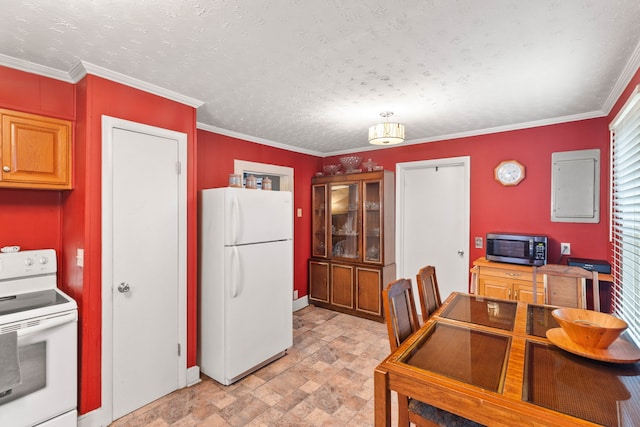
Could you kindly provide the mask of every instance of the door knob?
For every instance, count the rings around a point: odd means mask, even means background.
[[[117,288],[119,292],[124,293],[126,293],[130,291],[130,287],[128,283],[124,282],[123,282],[119,284]]]
[[[458,252],[457,252],[459,256],[463,256],[464,255],[464,251],[462,250],[458,250]]]
[[[11,170],[9,166],[4,166],[3,169],[4,172],[10,172],[10,170]]]

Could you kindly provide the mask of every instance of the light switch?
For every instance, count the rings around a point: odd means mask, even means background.
[[[297,217],[300,218],[302,217],[302,208],[297,208]]]
[[[77,249],[76,262],[78,267],[83,267],[84,263],[84,250],[79,248]]]

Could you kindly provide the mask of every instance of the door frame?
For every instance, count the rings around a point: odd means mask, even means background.
[[[234,173],[242,175],[244,173],[264,174],[271,175],[279,175],[282,179],[280,186],[280,191],[289,191],[293,193],[294,173],[294,169],[290,167],[281,166],[270,164],[234,159]]]
[[[186,305],[187,297],[187,163],[187,135],[183,133],[125,120],[103,115],[102,120],[102,255],[101,263],[102,267],[101,281],[102,295],[102,341],[101,404],[102,418],[106,426],[113,421],[113,295],[112,287],[113,252],[113,221],[112,212],[113,188],[112,184],[113,170],[113,130],[117,129],[148,134],[154,136],[176,140],[178,144],[178,159],[182,171],[178,175],[178,191],[179,195],[178,208],[178,307],[178,340],[182,350],[177,358],[178,388],[186,387],[187,369],[187,309]]]
[[[463,166],[465,175],[465,192],[464,196],[466,201],[464,216],[468,219],[464,225],[464,235],[468,237],[464,247],[466,248],[464,256],[468,265],[469,259],[470,214],[470,156],[462,156],[460,157],[445,158],[398,163],[396,165],[396,260],[400,260],[404,259],[404,224],[402,220],[401,210],[404,209],[404,194],[402,190],[404,186],[405,172],[409,170],[450,166]],[[402,261],[397,266],[397,277],[415,277],[417,272],[405,272]]]

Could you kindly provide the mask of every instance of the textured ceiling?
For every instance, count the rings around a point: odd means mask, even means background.
[[[640,34],[640,0],[430,0],[321,0],[162,0],[24,0],[3,2],[0,17],[0,64],[15,66],[16,61],[58,71],[72,79],[73,69],[84,62],[202,102],[197,114],[200,127],[318,154],[330,154],[367,148],[367,127],[381,121],[380,111],[394,111],[392,120],[405,124],[407,139],[416,143],[448,136],[605,115],[621,89],[638,65]]]

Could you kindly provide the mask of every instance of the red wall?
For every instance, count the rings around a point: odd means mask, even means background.
[[[291,167],[294,169],[294,208],[302,208],[303,213],[302,217],[294,217],[294,289],[299,291],[299,298],[307,295],[308,285],[307,260],[310,256],[311,241],[310,243],[311,227],[310,211],[311,205],[311,177],[320,169],[321,161],[318,157],[263,145],[205,131],[198,129],[198,174],[197,185],[199,190],[207,188],[227,187],[229,174],[234,172],[234,159]]]
[[[0,246],[17,245],[25,250],[30,249],[52,248],[59,251],[61,247],[60,225],[62,220],[61,199],[66,192],[11,189],[0,189]],[[0,66],[0,108],[4,108],[49,116],[69,120],[75,120],[75,89],[73,84],[62,82]]]
[[[484,255],[484,249],[475,249],[473,242],[475,236],[484,237],[487,232],[500,231],[531,233],[541,233],[550,237],[549,260],[554,263],[560,260],[559,242],[571,242],[571,256],[604,259],[608,257],[607,236],[608,213],[606,199],[608,184],[608,132],[606,119],[601,118],[548,126],[421,144],[403,146],[359,154],[365,159],[371,158],[387,169],[394,171],[397,163],[421,160],[467,156],[471,159],[470,239],[469,244],[470,262]],[[550,221],[551,156],[553,152],[587,149],[599,148],[601,152],[601,187],[603,191],[600,203],[601,219],[599,224],[554,223]],[[494,180],[494,169],[502,160],[515,159],[526,165],[526,177],[517,187],[503,187]],[[335,158],[327,158],[324,163],[334,162]]]
[[[60,81],[0,66],[0,107],[49,116],[69,120],[75,120],[75,88],[73,84]]]

